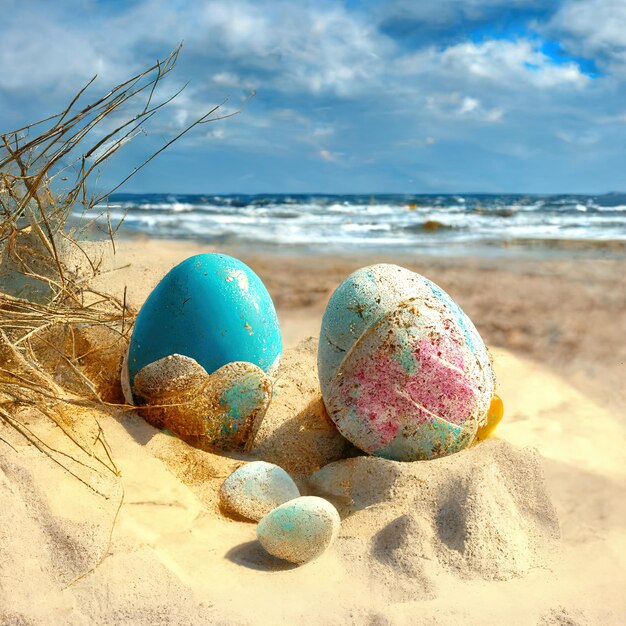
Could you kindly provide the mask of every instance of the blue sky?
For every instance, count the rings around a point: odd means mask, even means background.
[[[311,0],[170,0],[0,0],[0,127],[4,132],[58,111],[93,73],[98,75],[94,96],[165,55],[183,39],[185,44],[176,70],[167,83],[171,91],[188,82],[182,95],[102,172],[99,184],[104,188],[120,179],[149,152],[216,103],[229,98],[225,111],[238,109],[252,91],[257,92],[239,116],[201,127],[164,153],[122,189],[128,192],[220,193],[309,192],[352,193],[401,192],[600,192],[626,189],[626,0]]]

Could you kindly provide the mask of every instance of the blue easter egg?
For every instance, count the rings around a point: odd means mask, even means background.
[[[193,358],[210,374],[226,364],[235,361],[251,362],[267,372],[279,362],[282,351],[282,340],[275,308],[268,292],[260,278],[242,262],[224,254],[206,253],[190,257],[172,269],[159,283],[146,300],[137,316],[130,343],[128,357],[128,370],[131,386],[135,376],[143,367],[168,355],[179,354]]]

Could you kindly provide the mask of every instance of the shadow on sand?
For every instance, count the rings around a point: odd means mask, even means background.
[[[225,555],[227,559],[236,564],[258,571],[284,571],[298,568],[298,566],[281,559],[275,557],[269,554],[264,550],[259,542],[255,540],[243,543],[229,550]]]

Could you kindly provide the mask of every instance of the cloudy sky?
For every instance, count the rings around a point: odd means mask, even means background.
[[[322,192],[599,192],[626,189],[626,0],[127,0],[0,0],[0,130],[7,131],[60,110],[88,78],[98,73],[93,96],[163,57],[181,41],[185,44],[168,89],[190,83],[169,109],[102,172],[102,186],[121,178],[150,151],[216,103],[229,98],[225,111],[237,109],[255,91],[239,116],[201,127],[157,158],[149,167],[125,186],[124,191],[189,193]]]

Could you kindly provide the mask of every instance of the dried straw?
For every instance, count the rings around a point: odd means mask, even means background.
[[[130,140],[146,131],[146,123],[181,91],[164,100],[154,103],[156,88],[175,66],[180,50],[180,46],[165,59],[110,90],[107,94],[88,104],[80,104],[96,78],[88,82],[61,113],[0,136],[0,349],[0,425],[16,432],[90,488],[100,493],[98,476],[119,474],[96,416],[98,411],[127,409],[101,379],[125,351],[134,316],[125,301],[93,288],[93,279],[103,272],[102,259],[86,241],[87,228],[102,215],[97,208],[107,197],[175,141],[196,126],[236,114],[218,115],[220,104],[188,126],[132,170],[118,185],[102,194],[91,193],[89,183],[101,166]],[[62,429],[68,445],[63,449],[53,447],[32,425],[43,421]],[[106,221],[111,248],[120,224],[113,225],[107,208]],[[70,217],[82,211],[82,225],[72,227]]]

